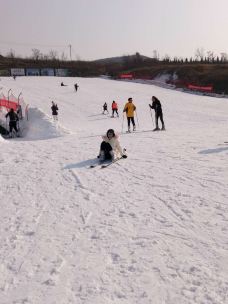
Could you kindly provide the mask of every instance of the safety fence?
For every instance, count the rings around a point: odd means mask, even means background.
[[[23,130],[26,126],[27,122],[29,119],[29,110],[28,112],[29,105],[25,103],[21,92],[17,97],[13,94],[11,88],[8,92],[7,97],[2,93],[0,95],[0,127],[1,125],[0,132],[4,135],[8,133],[9,129],[9,122],[7,118],[6,119],[6,114],[12,109],[17,113],[18,117],[18,128],[19,126],[22,134],[22,128]]]

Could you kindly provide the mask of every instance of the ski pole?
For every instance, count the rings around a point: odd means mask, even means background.
[[[123,113],[122,126],[121,133],[123,133],[124,120],[124,113]]]
[[[154,122],[152,112],[150,107],[150,113],[153,125],[154,127]]]
[[[139,125],[138,116],[137,115],[137,111],[135,109],[136,116],[138,127],[139,128],[140,128]]]

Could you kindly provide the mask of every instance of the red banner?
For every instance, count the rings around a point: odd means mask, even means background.
[[[213,90],[213,86],[199,86],[188,84],[188,89],[201,91],[208,92],[212,92]]]
[[[15,112],[17,110],[18,104],[17,102],[9,101],[5,99],[0,99],[0,106],[4,107],[8,109],[9,109],[13,108]]]
[[[122,79],[133,79],[133,75],[131,74],[121,74],[120,77]]]

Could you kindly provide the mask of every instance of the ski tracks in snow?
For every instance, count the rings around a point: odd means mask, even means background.
[[[173,303],[180,302],[185,304],[202,302],[211,303],[223,303],[227,296],[228,286],[223,264],[226,258],[227,250],[226,234],[227,230],[227,207],[224,203],[228,197],[224,192],[225,184],[225,170],[217,171],[201,156],[182,151],[177,156],[171,148],[170,153],[164,153],[161,149],[158,155],[145,155],[145,151],[142,158],[131,157],[116,164],[106,170],[79,168],[69,169],[71,183],[74,183],[76,195],[80,202],[80,220],[78,240],[86,254],[83,258],[87,265],[83,272],[78,273],[78,280],[84,283],[78,285],[75,280],[73,291],[81,301],[89,302],[93,299],[100,298],[117,302],[136,303],[140,302],[151,303],[151,299],[156,295],[153,303]],[[211,187],[216,187],[215,196],[211,192]],[[81,256],[80,251],[75,251],[75,256]],[[158,293],[160,289],[164,289],[164,293]],[[217,227],[216,222],[224,224]],[[197,158],[198,166],[194,166]],[[166,291],[166,285],[171,287]]]

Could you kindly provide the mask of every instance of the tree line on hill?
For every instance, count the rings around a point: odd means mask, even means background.
[[[0,69],[21,68],[64,68],[69,70],[69,76],[86,77],[96,77],[102,75],[106,75],[114,78],[118,78],[120,74],[127,73],[133,74],[135,78],[144,78],[151,79],[163,73],[176,74],[179,80],[179,85],[189,82],[199,85],[213,85],[215,93],[228,93],[228,54],[224,53],[217,55],[211,51],[205,52],[203,48],[198,48],[195,53],[195,57],[185,58],[171,57],[166,54],[163,58],[159,58],[158,52],[154,50],[153,58],[141,55],[138,51],[133,55],[125,55],[118,57],[109,58],[91,61],[79,60],[68,60],[64,53],[59,58],[57,52],[52,50],[47,54],[42,54],[39,49],[32,49],[32,54],[30,58],[21,58],[15,55],[15,53],[12,49],[5,57],[0,56]]]

